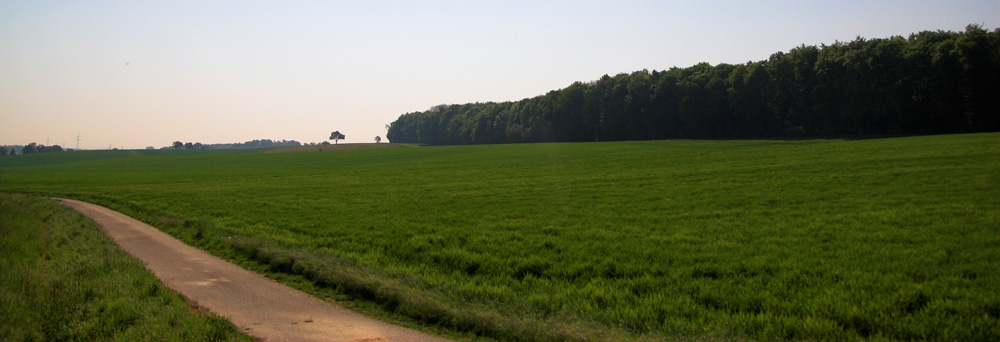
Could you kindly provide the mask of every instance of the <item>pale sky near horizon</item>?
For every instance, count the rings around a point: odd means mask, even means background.
[[[376,135],[386,138],[384,126],[407,112],[422,111],[439,104],[521,100],[607,74],[690,66],[701,62],[734,64],[767,59],[772,53],[806,45],[830,44],[862,37],[881,38],[927,30],[961,31],[970,23],[992,30],[1000,25],[1000,0],[732,1],[279,1],[0,1],[0,145],[38,143],[75,148],[78,133],[82,149],[163,147],[174,141],[213,143],[241,142],[254,139],[297,140],[304,143],[325,141],[335,129],[346,135],[348,143],[372,142]]]

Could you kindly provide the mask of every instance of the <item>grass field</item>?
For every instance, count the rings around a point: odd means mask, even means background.
[[[200,313],[188,306],[181,297],[173,293],[143,267],[140,262],[130,257],[101,232],[98,226],[81,215],[46,198],[16,194],[3,193],[0,199],[0,292],[0,341],[251,341],[248,337],[239,334],[234,326],[224,319]]]
[[[996,341],[1000,337],[1000,150],[1000,133],[864,140],[756,141],[668,141],[393,148],[278,154],[198,152],[162,155],[121,152],[84,152],[0,158],[4,191],[39,193],[92,201],[127,213],[222,256],[254,259],[276,272],[293,273],[394,314],[432,325],[501,340],[821,340],[939,340]]]

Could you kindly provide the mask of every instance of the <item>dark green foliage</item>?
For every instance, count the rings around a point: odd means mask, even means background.
[[[293,147],[302,146],[302,143],[294,140],[286,140],[256,139],[255,140],[247,141],[241,143],[206,144],[201,148],[212,149],[244,148],[260,148],[283,147]]]
[[[175,149],[231,149],[254,148],[288,147],[303,146],[300,142],[293,140],[284,140],[256,139],[239,143],[226,143],[204,144],[199,142],[193,143],[189,142],[185,143],[176,140],[171,146]]]
[[[62,163],[45,154],[3,159],[4,190],[55,194],[97,202],[153,224],[193,244],[234,259],[252,258],[271,272],[294,273],[323,288],[339,289],[345,296],[421,322],[505,340],[544,341],[578,340],[691,339],[924,341],[929,340],[988,341],[1000,339],[1000,263],[1000,186],[1000,133],[846,141],[667,141],[449,146],[276,154],[173,151],[169,154],[95,154],[91,160],[67,152]]]
[[[0,229],[0,298],[3,302],[0,312],[0,339],[14,341],[211,341],[250,340],[224,319],[195,312],[178,296],[166,288],[136,260],[130,257],[101,232],[98,226],[81,215],[46,198],[2,193]]]
[[[22,154],[46,153],[51,152],[62,152],[64,151],[62,147],[58,145],[50,146],[46,146],[42,145],[32,142],[22,148]]]
[[[423,112],[406,113],[391,124],[387,137],[394,143],[467,144],[710,138],[714,139],[885,136],[1000,131],[1000,74],[1000,28],[991,32],[972,24],[963,32],[924,31],[905,38],[865,39],[819,47],[802,45],[785,53],[777,52],[767,60],[737,65],[703,63],[688,68],[605,76],[594,82],[580,83],[536,97],[515,102],[440,105]]]
[[[334,140],[336,145],[340,140],[347,138],[346,137],[346,136],[338,131],[333,131],[335,132],[332,132],[330,137],[329,140]]]

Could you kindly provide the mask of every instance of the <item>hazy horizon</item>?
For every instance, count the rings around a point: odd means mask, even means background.
[[[903,1],[776,1],[761,4],[735,1],[681,2],[510,2],[468,3],[455,1],[339,3],[302,1],[290,3],[245,2],[85,3],[50,1],[5,1],[0,4],[0,145],[24,145],[32,142],[74,148],[79,133],[81,149],[164,147],[172,142],[231,143],[259,139],[323,142],[336,129],[347,136],[341,143],[372,143],[376,135],[386,138],[384,126],[406,112],[422,111],[434,105],[519,100],[569,86],[572,82],[595,80],[605,74],[686,67],[703,62],[713,64],[758,61],[800,45],[826,45],[859,37],[882,38],[928,30],[962,31],[970,23],[992,30],[1000,23],[1000,1],[937,1],[914,3]]]

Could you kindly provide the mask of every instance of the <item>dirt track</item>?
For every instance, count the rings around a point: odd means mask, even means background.
[[[203,308],[228,319],[247,335],[266,341],[396,341],[433,342],[447,340],[378,321],[332,305],[294,289],[241,268],[181,242],[151,226],[109,209],[89,203],[66,199],[54,199],[62,204],[74,209],[95,220],[126,251],[142,261],[167,286]]]

